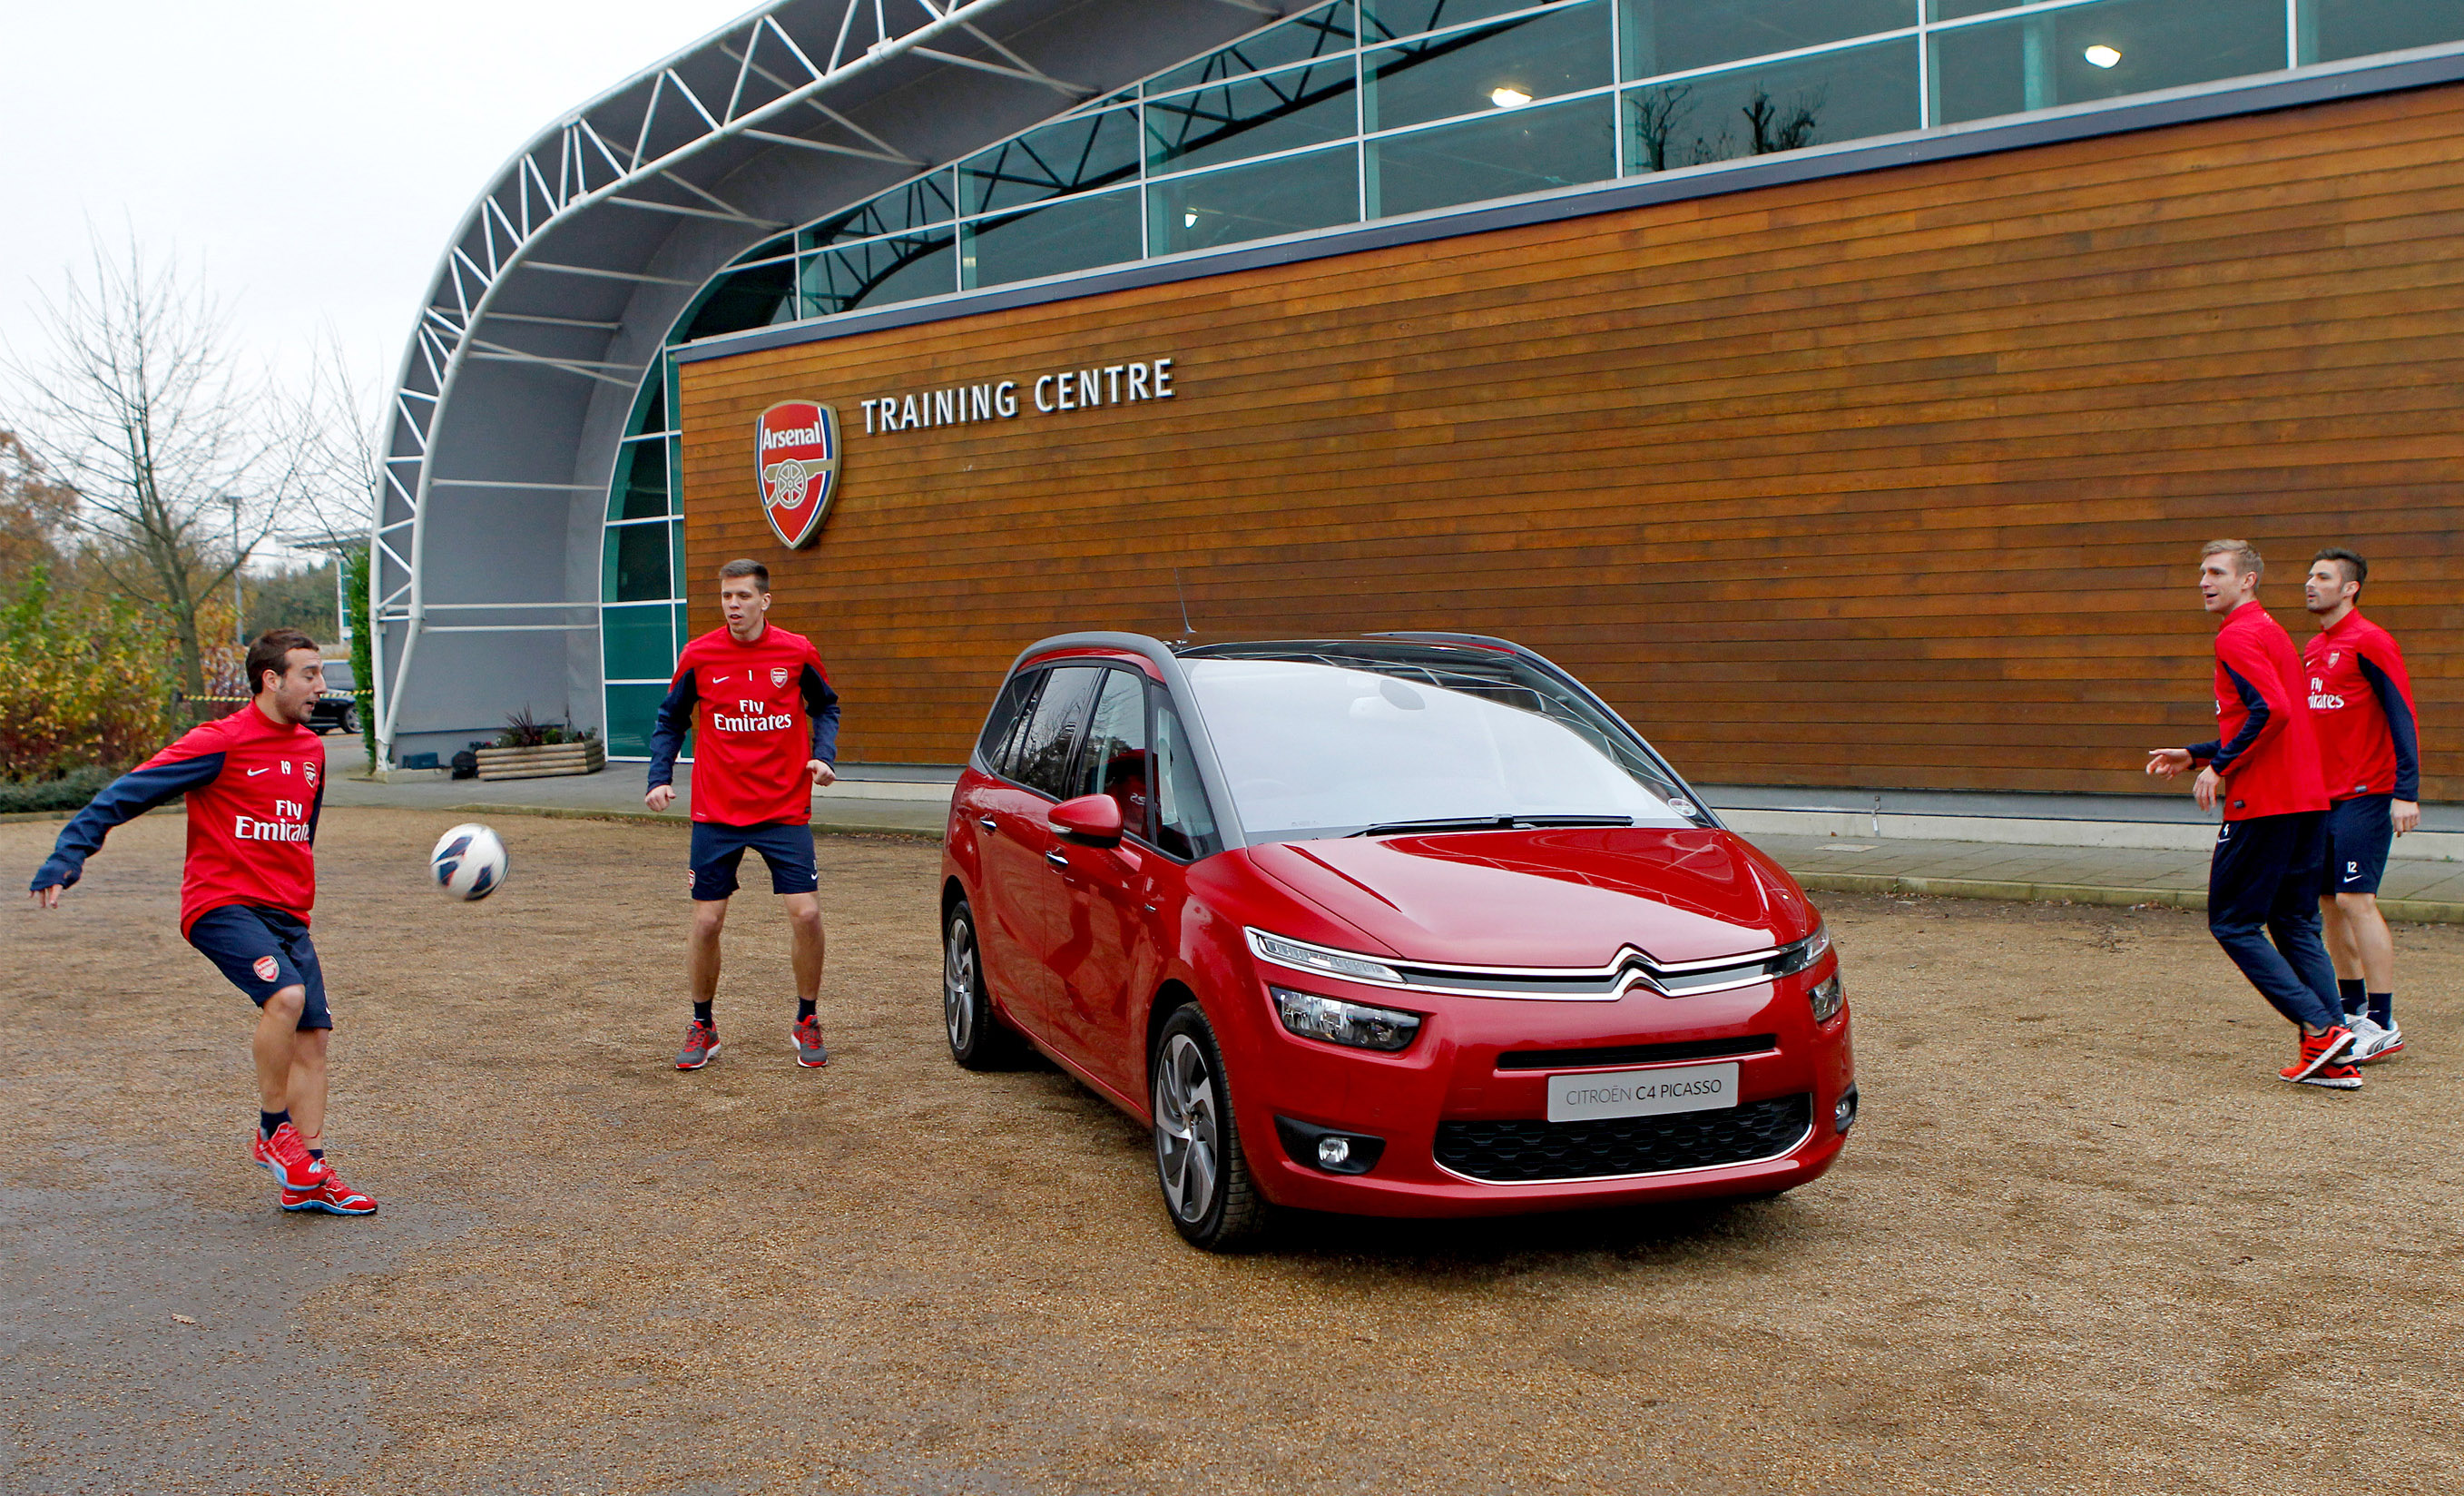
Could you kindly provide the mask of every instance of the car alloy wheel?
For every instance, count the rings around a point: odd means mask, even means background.
[[[1177,1010],[1166,1023],[1151,1066],[1154,1136],[1159,1182],[1175,1226],[1190,1243],[1210,1250],[1228,1250],[1262,1232],[1267,1208],[1252,1185],[1231,1111],[1219,1050],[1203,1012],[1193,1003]]]
[[[991,1008],[981,968],[971,907],[962,899],[951,911],[945,930],[943,989],[945,1030],[953,1059],[963,1067],[979,1071],[1003,1068],[1019,1060],[1023,1046]]]

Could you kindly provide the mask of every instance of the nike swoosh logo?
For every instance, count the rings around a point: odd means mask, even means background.
[[[270,768],[265,768],[255,769],[247,771],[247,777],[255,777],[266,773],[271,772]]]
[[[711,677],[713,685],[722,683],[730,677],[725,674],[717,674]]]

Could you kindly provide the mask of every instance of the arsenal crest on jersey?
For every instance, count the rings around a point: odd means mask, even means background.
[[[757,424],[757,475],[764,511],[775,533],[789,549],[803,547],[818,534],[833,495],[840,455],[839,429],[834,408],[803,400],[775,404],[762,412]]]
[[[774,689],[784,688],[790,676],[790,671],[784,667],[772,667],[769,673]]]

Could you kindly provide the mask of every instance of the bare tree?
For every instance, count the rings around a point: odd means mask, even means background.
[[[311,489],[311,460],[301,450],[299,415],[263,378],[236,367],[226,317],[217,301],[184,280],[177,267],[151,263],[132,236],[124,249],[106,252],[98,239],[84,275],[72,274],[59,297],[40,298],[37,311],[51,346],[39,365],[10,358],[8,371],[24,402],[24,434],[56,475],[79,494],[70,523],[89,539],[86,555],[114,588],[161,616],[177,643],[183,684],[193,694],[206,688],[198,611]]]

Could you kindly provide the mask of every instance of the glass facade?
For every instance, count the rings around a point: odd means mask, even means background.
[[[2269,73],[2403,49],[2464,42],[2463,0],[1333,0],[761,245],[714,278],[672,330],[669,342],[1450,207]],[[605,575],[609,752],[638,756],[683,627],[671,367],[662,358],[647,380],[610,489]]]

